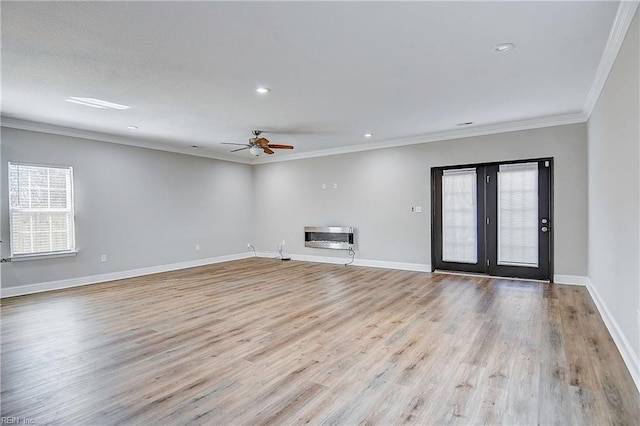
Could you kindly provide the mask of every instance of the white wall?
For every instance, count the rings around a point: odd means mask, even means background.
[[[640,379],[638,372],[640,348],[640,330],[637,313],[640,308],[640,115],[640,38],[638,12],[633,21],[588,123],[589,223],[589,277],[593,287],[612,320],[614,339],[617,331],[618,344],[626,342],[636,367],[636,382]]]
[[[257,165],[254,172],[255,203],[256,211],[263,221],[255,235],[257,250],[274,251],[284,238],[288,252],[300,255],[347,257],[345,253],[304,247],[304,226],[348,225],[357,228],[357,259],[427,265],[431,263],[430,238],[430,167],[438,166],[545,157],[555,157],[555,228],[555,273],[585,277],[587,272],[587,175],[586,124],[575,124],[401,147],[324,157]],[[423,206],[423,213],[411,213],[411,206]],[[328,189],[322,190],[323,182]]]
[[[294,254],[346,257],[345,253],[303,247],[304,225],[348,224],[357,227],[357,259],[423,265],[430,264],[430,168],[434,166],[542,157],[555,157],[555,273],[560,274],[586,276],[586,126],[578,124],[326,157],[251,166],[76,138],[6,128],[2,128],[2,187],[7,188],[7,161],[74,166],[78,256],[8,263],[2,265],[2,288],[114,273],[247,252],[245,244],[251,240],[259,251],[275,251],[283,239],[287,241],[286,249]],[[1,226],[3,241],[9,240],[8,217],[3,213]],[[423,206],[423,214],[411,213],[410,206]],[[9,244],[3,244],[2,257],[9,257]],[[8,212],[7,199],[4,192],[1,211]],[[99,262],[102,254],[107,254],[108,263]],[[194,244],[199,244],[202,249],[196,253]]]
[[[211,258],[245,252],[252,233],[252,167],[246,165],[134,147],[7,128],[2,128],[2,188],[7,188],[7,161],[73,166],[78,256],[7,263],[2,265],[2,288],[85,277]],[[9,242],[8,207],[7,191],[3,191],[1,202],[2,219],[1,225],[2,241]],[[2,258],[9,257],[9,244],[2,244]],[[108,263],[101,263],[101,254],[107,254]],[[200,244],[200,251],[195,251],[195,244]]]

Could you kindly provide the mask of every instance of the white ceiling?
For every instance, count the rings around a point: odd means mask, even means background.
[[[278,151],[271,157],[304,156],[428,139],[447,134],[462,134],[472,128],[497,128],[515,122],[538,123],[584,121],[584,111],[618,10],[618,2],[545,2],[1,2],[2,68],[2,112],[4,124],[23,120],[99,133],[98,139],[245,162],[252,160],[247,150],[231,154],[223,142],[245,143],[254,128],[272,131],[268,136],[272,143],[294,144],[295,151]],[[64,101],[69,96],[98,98],[132,107],[125,111],[90,108]],[[491,48],[506,41],[517,45],[511,52],[496,54]],[[261,84],[273,90],[263,97],[254,91]],[[470,121],[476,124],[463,129],[455,124]],[[137,125],[137,131],[127,130],[126,125]],[[362,137],[368,131],[375,135],[369,139]]]

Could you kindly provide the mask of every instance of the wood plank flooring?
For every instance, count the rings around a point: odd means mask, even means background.
[[[585,288],[528,282],[253,258],[244,260],[47,293],[2,300],[1,387],[2,417],[19,417],[35,424],[96,425],[157,424],[250,425],[283,424],[510,424],[555,424],[632,425],[640,420],[640,397],[620,356]]]

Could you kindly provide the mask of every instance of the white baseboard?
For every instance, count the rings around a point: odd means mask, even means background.
[[[0,298],[11,297],[75,287],[159,273],[218,263],[248,258],[254,255],[249,252],[229,255],[184,262],[110,273],[40,283],[13,287],[0,288]],[[427,272],[431,271],[430,265],[358,259],[352,265],[392,269]],[[348,263],[351,259],[347,258],[301,255],[291,255],[292,259],[296,260],[321,263],[342,264]],[[256,252],[257,257],[279,258],[279,252]]]
[[[248,258],[253,256],[252,252],[235,254],[178,263],[162,265],[131,270],[114,272],[105,274],[95,275],[62,280],[52,281],[28,285],[9,287],[0,289],[0,297],[3,298],[23,295],[42,292],[62,289],[87,285],[116,280],[141,276],[158,273],[171,271],[212,264]]]
[[[0,297],[4,298],[81,286],[116,280],[141,276],[242,259],[253,257],[252,253],[235,254],[184,262],[110,273],[41,283],[29,285],[10,287],[0,289]],[[638,390],[640,393],[640,359],[597,291],[588,277],[567,275],[554,275],[554,282],[559,284],[580,285],[586,286],[633,379]],[[353,266],[361,266],[423,272],[431,272],[431,264],[421,264],[361,259],[357,259],[353,262]],[[289,255],[294,260],[323,263],[338,264],[348,263],[350,259],[346,258],[304,255]],[[273,252],[256,252],[257,257],[278,258],[280,254]]]
[[[553,282],[557,284],[575,285],[582,286],[587,286],[588,278],[589,277],[583,276],[565,275],[561,275],[555,274],[553,278]]]
[[[356,258],[351,265],[356,266],[370,267],[388,269],[393,269],[422,272],[431,272],[431,265],[427,264],[423,264],[374,260],[360,259]],[[286,254],[294,260],[320,263],[339,264],[348,264],[351,260],[350,256],[342,258],[338,257],[319,256],[296,254]],[[274,258],[278,258],[281,256],[276,252],[258,252],[257,257]]]
[[[359,266],[372,267],[376,268],[393,269],[420,272],[431,272],[431,265],[429,264],[408,263],[402,262],[394,262],[374,260],[356,259],[352,265]]]
[[[639,392],[640,392],[640,359],[636,353],[615,319],[612,315],[589,278],[587,278],[587,288],[604,322],[616,345],[626,365]]]

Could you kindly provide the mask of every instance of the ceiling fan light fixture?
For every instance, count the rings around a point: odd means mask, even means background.
[[[262,153],[263,149],[261,147],[257,146],[251,146],[249,150],[249,151],[252,155],[257,157],[258,156]]]

